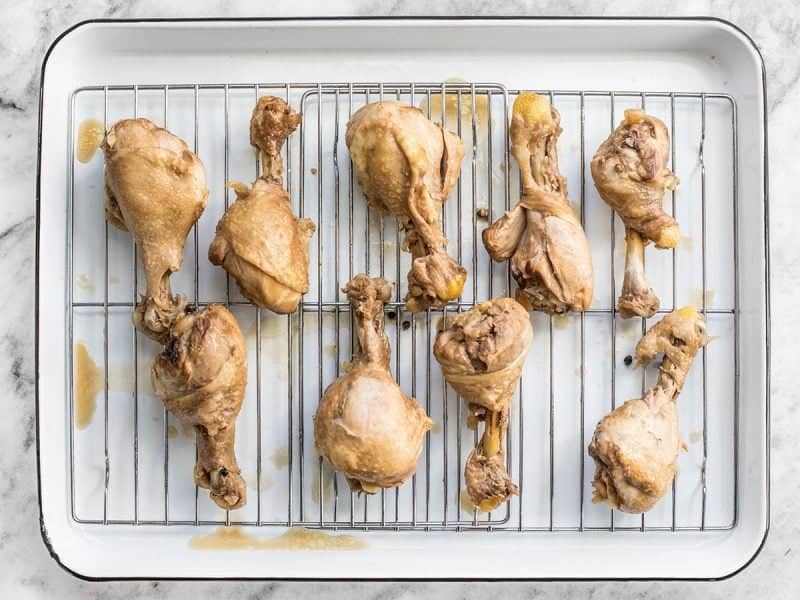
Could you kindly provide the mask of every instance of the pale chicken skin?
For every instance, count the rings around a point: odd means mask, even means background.
[[[669,489],[676,474],[678,455],[687,448],[680,435],[676,402],[694,358],[698,351],[709,342],[703,317],[691,306],[670,313],[648,331],[637,345],[634,356],[639,366],[646,365],[660,353],[664,354],[656,385],[649,389],[641,399],[629,400],[601,420],[595,431],[588,450],[596,465],[593,483],[593,502],[603,502],[616,509],[630,513],[641,513],[650,510]]]
[[[512,298],[498,298],[480,304],[465,312],[448,319],[444,329],[438,334],[434,346],[434,355],[442,368],[445,379],[467,403],[470,411],[468,425],[473,429],[482,420],[485,425],[481,441],[468,457],[464,473],[467,492],[472,503],[478,510],[485,512],[491,511],[519,491],[506,470],[505,434],[508,424],[509,406],[520,377],[533,335],[530,318],[524,307]]]
[[[247,378],[247,360],[244,339],[235,318],[224,306],[210,305],[201,311],[186,313],[175,322],[164,350],[157,356],[151,370],[151,377],[154,391],[171,413],[194,427],[197,447],[197,460],[194,472],[195,484],[209,490],[211,499],[223,509],[241,508],[246,503],[246,484],[241,474],[234,450],[236,419],[243,401]]]
[[[108,131],[103,144],[105,167],[106,217],[109,223],[132,234],[139,250],[148,288],[134,312],[133,319],[135,326],[149,337],[162,343],[166,340],[171,324],[185,311],[186,301],[182,296],[172,296],[169,276],[181,267],[185,242],[190,230],[205,208],[208,196],[204,166],[198,157],[190,151],[185,142],[167,130],[158,127],[147,119],[126,119],[118,122]]]
[[[314,418],[315,445],[319,454],[348,479],[351,490],[374,494],[378,489],[398,486],[415,472],[425,434],[433,424],[416,399],[405,394],[391,376],[389,367],[390,351],[388,339],[383,329],[383,305],[390,297],[391,288],[383,279],[357,275],[344,288],[355,314],[357,342],[354,356],[344,375],[335,380],[325,391]]]
[[[680,181],[667,166],[670,148],[669,132],[662,121],[637,109],[627,109],[622,122],[600,146],[591,163],[591,170],[595,185],[601,197],[620,216],[626,227],[626,260],[625,273],[618,308],[623,319],[636,316],[651,318],[658,310],[660,301],[647,282],[644,269],[644,247],[651,241],[659,248],[674,248],[680,238],[680,229],[675,219],[664,211],[662,205],[665,189],[674,190]]]
[[[459,176],[464,153],[463,144],[457,135],[428,120],[418,108],[396,101],[390,100],[368,104],[357,111],[347,125],[346,138],[357,179],[371,207],[396,215],[405,233],[403,249],[411,253],[413,258],[411,270],[408,275],[409,292],[405,297],[406,307],[414,313],[430,307],[439,307],[460,296],[466,277],[466,270],[446,253],[447,241],[442,233],[441,220],[442,205],[452,192]]]
[[[559,112],[542,96],[528,92],[519,94],[514,104],[510,128],[511,151],[519,167],[523,191],[520,203],[483,231],[483,242],[492,259],[498,261],[511,260],[511,273],[518,285],[516,299],[528,308],[553,315],[589,309],[593,295],[593,265],[586,235],[567,198],[566,179],[561,176],[558,165],[557,142],[561,132]]]
[[[250,188],[238,182],[228,184],[236,192],[237,198],[217,225],[216,235],[209,248],[209,259],[213,264],[220,265],[234,278],[244,296],[256,305],[283,314],[295,311],[308,288],[308,272],[309,266],[308,247],[316,227],[311,220],[298,218],[293,215],[289,195],[283,188],[283,166],[280,152],[286,138],[293,132],[300,120],[300,115],[281,99],[265,95],[258,101],[251,119],[251,143],[259,149],[264,172]]]

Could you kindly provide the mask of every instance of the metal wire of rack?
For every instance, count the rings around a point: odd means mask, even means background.
[[[142,409],[155,403],[140,374],[153,352],[128,323],[140,284],[135,244],[127,240],[130,287],[127,299],[109,292],[118,274],[119,241],[104,223],[101,299],[76,289],[76,254],[85,242],[82,220],[88,210],[102,213],[102,186],[84,184],[71,159],[68,176],[68,366],[70,511],[76,523],[96,525],[199,525],[302,526],[335,529],[573,531],[709,531],[735,528],[738,511],[738,283],[734,242],[729,298],[713,306],[709,298],[708,227],[728,227],[735,241],[738,216],[736,103],[726,94],[671,92],[540,90],[575,118],[561,125],[578,139],[569,151],[560,143],[561,165],[581,159],[572,179],[580,184],[578,211],[585,227],[591,209],[586,169],[595,146],[587,145],[588,121],[606,113],[613,130],[621,104],[648,108],[657,103],[674,139],[679,139],[681,114],[699,112],[700,128],[696,148],[700,195],[699,310],[733,332],[724,342],[732,355],[732,368],[724,384],[732,389],[727,427],[731,433],[719,459],[731,471],[718,495],[731,498],[709,519],[707,475],[710,431],[707,350],[699,357],[701,412],[699,468],[688,486],[680,476],[663,502],[668,514],[655,522],[642,514],[637,521],[589,504],[591,471],[585,454],[593,416],[617,405],[620,381],[637,376],[618,372],[617,353],[623,343],[615,307],[619,280],[617,220],[612,212],[603,239],[587,228],[590,241],[606,247],[608,274],[596,268],[595,279],[608,281],[606,293],[585,313],[568,317],[580,361],[571,390],[577,425],[556,427],[562,401],[556,399],[561,367],[554,348],[564,326],[560,318],[534,316],[536,336],[546,331],[542,362],[546,376],[527,366],[514,401],[508,436],[508,467],[521,493],[492,514],[481,514],[461,504],[463,460],[479,438],[464,427],[461,402],[441,379],[430,351],[438,319],[492,297],[514,293],[507,265],[492,264],[478,240],[481,207],[487,211],[489,223],[514,204],[518,182],[510,167],[506,126],[515,91],[494,83],[384,83],[200,84],[95,86],[77,89],[71,98],[69,151],[73,148],[80,115],[101,103],[105,130],[112,123],[109,105],[126,104],[118,116],[141,116],[141,104],[149,104],[151,119],[160,109],[163,126],[170,126],[176,107],[188,128],[185,138],[206,163],[222,163],[208,183],[214,197],[227,209],[232,168],[244,169],[231,146],[248,143],[232,136],[234,115],[241,122],[261,94],[281,95],[305,115],[298,131],[284,148],[288,190],[298,213],[317,222],[317,234],[312,243],[312,286],[297,313],[283,317],[263,314],[240,296],[221,272],[215,273],[216,288],[204,286],[201,250],[208,243],[199,224],[194,228],[185,265],[195,306],[221,301],[236,311],[254,316],[254,365],[250,378],[253,425],[240,416],[239,430],[255,428],[255,438],[238,439],[238,453],[253,455],[243,473],[254,484],[247,510],[220,514],[195,487],[174,481],[191,480],[190,472],[176,473],[174,452],[185,452],[193,443],[177,439],[165,409],[158,423],[142,419]],[[402,286],[409,263],[395,220],[368,209],[355,182],[342,134],[348,119],[363,103],[391,98],[421,105],[428,116],[459,133],[468,149],[456,193],[445,205],[444,228],[452,252],[467,269],[469,282],[462,297],[443,308],[412,315],[403,309]],[[353,336],[350,307],[339,290],[352,275],[363,270],[395,280],[395,297],[385,305],[395,378],[441,422],[441,434],[427,436],[417,474],[400,488],[358,498],[315,454],[309,424],[321,391],[341,372],[342,361],[349,359]],[[102,421],[80,432],[75,426],[74,348],[83,331],[102,322]],[[286,374],[280,411],[285,420],[277,435],[285,446],[285,465],[266,470],[267,422],[261,418],[276,411],[265,371],[279,361]],[[133,377],[129,390],[110,390],[112,324],[126,317]],[[730,223],[720,224],[707,216],[707,169],[730,170]],[[598,344],[588,342],[599,336],[610,353],[609,407],[587,378]],[[730,148],[707,160],[707,113],[711,106],[729,128]],[[673,249],[665,273],[671,280],[671,301],[660,315],[678,306],[682,262]],[[565,443],[575,443],[571,493],[559,489],[564,474],[559,462]],[[97,468],[86,448],[102,449],[100,485],[88,485],[86,473]],[[224,135],[214,154],[199,141],[205,126]],[[679,156],[673,143],[670,163],[680,177],[693,159]],[[118,420],[110,396],[127,398],[130,410]],[[545,435],[531,440],[530,419],[546,420]],[[162,447],[158,462],[141,457],[152,443]],[[281,335],[265,337],[264,328],[279,322]],[[574,506],[566,519],[558,507],[569,497]],[[260,169],[257,156],[247,168],[255,179]],[[681,188],[666,203],[674,215]],[[646,388],[647,371],[641,371],[640,389]],[[533,473],[525,462],[546,465]],[[119,461],[116,444],[129,456]]]

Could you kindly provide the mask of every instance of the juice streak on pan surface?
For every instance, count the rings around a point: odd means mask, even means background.
[[[367,548],[366,542],[362,539],[347,534],[333,535],[321,531],[295,527],[289,529],[280,536],[269,538],[261,538],[245,532],[243,528],[235,527],[220,527],[214,532],[207,535],[192,537],[188,545],[193,549],[200,550],[355,550]]]
[[[103,369],[98,367],[89,353],[87,346],[82,342],[78,342],[75,347],[74,362],[75,423],[78,429],[85,429],[91,422],[96,409],[96,396],[103,388]]]

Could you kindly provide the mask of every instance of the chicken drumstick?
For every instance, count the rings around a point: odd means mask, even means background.
[[[197,449],[197,462],[193,472],[196,485],[210,490],[211,499],[223,509],[233,509],[244,506],[246,498],[246,486],[239,469],[234,450],[235,422],[243,400],[247,376],[247,360],[243,336],[234,316],[221,305],[210,305],[199,312],[189,312],[178,318],[172,328],[164,350],[157,356],[151,370],[151,379],[156,396],[162,400],[169,411],[195,428]]]
[[[385,280],[360,274],[353,278],[343,289],[353,307],[356,321],[357,342],[354,357],[345,374],[334,381],[325,391],[314,418],[315,443],[318,453],[347,478],[353,491],[375,493],[378,489],[398,486],[415,472],[425,434],[433,424],[415,398],[406,395],[392,377],[389,368],[390,351],[388,339],[383,329],[383,304],[390,298],[391,288]]]
[[[644,273],[644,245],[652,240],[658,248],[674,248],[680,237],[679,224],[662,209],[664,189],[676,189],[679,180],[666,166],[669,156],[670,143],[668,130],[662,121],[637,109],[627,109],[622,122],[600,146],[591,163],[591,172],[600,196],[620,215],[626,227],[626,260],[623,284],[617,310],[623,318],[630,318],[637,315],[647,319],[657,312],[660,301],[648,284]]]
[[[566,180],[560,175],[556,144],[561,131],[559,112],[542,96],[531,93],[521,93],[514,102],[510,131],[512,152],[519,166],[523,192],[520,203],[483,231],[483,242],[491,257],[498,261],[511,259],[511,271],[518,285],[516,299],[529,309],[540,310],[552,315],[589,309],[593,294],[593,271],[591,255],[586,236],[567,199]]]
[[[281,147],[300,122],[300,116],[281,98],[266,96],[260,98],[252,114],[250,134],[251,144],[259,149],[264,172],[250,188],[241,183],[232,182],[228,185],[236,191],[237,199],[218,223],[215,237],[209,248],[209,259],[213,264],[220,265],[236,280],[243,295],[255,304],[281,314],[293,312],[297,307],[303,294],[308,291],[308,246],[316,227],[310,219],[298,219],[292,214],[289,195],[283,188],[283,163],[280,155]]]
[[[467,403],[471,413],[467,423],[474,429],[478,421],[484,421],[485,429],[479,445],[470,453],[465,468],[465,481],[468,494],[474,506],[484,512],[490,511],[519,491],[506,470],[504,438],[508,423],[509,405],[521,373],[532,338],[532,329],[528,313],[518,302],[510,298],[500,298],[482,303],[463,313],[449,319],[445,327],[437,336],[433,353],[442,367],[445,379]]]
[[[110,224],[132,233],[140,251],[148,288],[133,313],[134,325],[149,337],[163,343],[173,322],[184,313],[186,302],[184,296],[172,296],[169,277],[182,265],[184,244],[190,230],[205,208],[208,195],[204,168],[198,157],[190,151],[185,142],[165,129],[158,127],[148,119],[119,120],[107,133],[103,146],[105,157],[106,218]]]
[[[696,353],[709,342],[703,317],[693,307],[685,307],[667,315],[650,329],[638,343],[634,355],[638,365],[646,365],[660,353],[664,354],[656,385],[646,391],[642,398],[629,400],[601,420],[596,429],[588,450],[596,465],[593,502],[603,502],[624,512],[637,513],[649,511],[667,491],[676,474],[678,454],[687,448],[680,437],[676,401]]]
[[[395,101],[382,101],[365,105],[355,113],[347,126],[346,139],[358,181],[371,207],[396,215],[405,231],[403,248],[413,255],[412,268],[408,275],[409,291],[405,298],[406,306],[413,313],[431,306],[440,306],[460,296],[466,277],[466,270],[446,253],[446,241],[441,230],[441,207],[452,191],[458,178],[464,153],[463,144],[457,135],[428,120],[418,108]]]

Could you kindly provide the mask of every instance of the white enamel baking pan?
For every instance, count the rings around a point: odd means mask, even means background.
[[[69,29],[48,49],[42,72],[37,190],[37,438],[42,536],[55,561],[74,574],[87,579],[165,578],[344,579],[718,579],[737,573],[755,558],[766,536],[769,519],[769,300],[765,84],[762,59],[751,39],[734,25],[714,19],[371,19],[88,21]],[[200,287],[212,296],[225,278],[203,260],[209,236],[223,207],[221,86],[199,94],[200,138],[192,134],[192,85],[230,84],[230,148],[225,175],[248,181],[255,171],[246,137],[246,120],[257,90],[236,84],[336,83],[375,82],[442,82],[456,75],[479,90],[504,90],[493,101],[494,175],[486,185],[497,195],[516,188],[514,169],[503,168],[504,106],[518,89],[558,90],[553,99],[562,114],[561,162],[576,207],[582,206],[597,270],[595,313],[585,315],[584,386],[580,382],[579,315],[554,323],[534,315],[535,342],[513,412],[509,457],[524,494],[486,522],[458,512],[455,432],[461,432],[454,393],[441,404],[443,386],[434,366],[435,420],[444,423],[444,433],[432,432],[430,454],[437,465],[443,447],[451,452],[450,466],[426,476],[421,462],[417,498],[426,479],[431,504],[453,502],[450,514],[429,516],[442,527],[391,526],[409,487],[371,506],[369,530],[347,531],[365,544],[360,550],[197,550],[191,539],[213,534],[221,518],[264,540],[285,530],[267,523],[271,509],[286,504],[285,465],[267,457],[287,444],[306,466],[304,484],[295,478],[288,506],[303,496],[307,508],[289,515],[292,522],[331,527],[332,514],[312,488],[321,488],[308,423],[304,439],[285,427],[286,413],[267,403],[286,394],[271,370],[284,354],[271,337],[262,343],[261,385],[272,394],[261,401],[264,431],[259,440],[260,471],[253,463],[255,421],[253,369],[239,429],[238,452],[251,487],[249,507],[226,517],[212,508],[201,490],[197,506],[190,478],[193,442],[175,433],[149,389],[147,367],[156,347],[138,342],[137,490],[132,491],[130,310],[123,302],[109,309],[109,394],[86,429],[73,427],[69,371],[74,343],[82,341],[102,368],[104,287],[109,288],[109,305],[132,298],[129,237],[110,231],[108,273],[103,255],[102,160],[98,154],[87,166],[75,162],[69,143],[82,118],[130,116],[135,107],[114,91],[103,108],[101,86],[141,86],[136,112],[165,123],[161,95],[145,93],[148,85],[191,86],[169,97],[169,125],[195,146],[213,177],[210,204],[199,226]],[[641,101],[629,92],[648,92],[642,99],[674,129],[675,166],[683,184],[671,203],[688,237],[674,255],[648,249],[648,273],[668,310],[673,303],[705,305],[714,342],[696,364],[680,402],[682,432],[688,443],[673,502],[668,495],[646,519],[618,514],[590,504],[591,465],[584,448],[596,420],[608,409],[610,385],[621,399],[638,395],[641,378],[622,363],[641,332],[640,323],[617,323],[617,348],[609,350],[608,316],[614,295],[608,252],[615,252],[618,287],[623,253],[619,223],[615,245],[610,242],[612,215],[595,194],[584,166],[623,108]],[[311,199],[326,197],[334,184],[330,151],[316,132],[317,99],[306,97],[304,129],[292,137],[293,203],[301,192]],[[459,198],[481,204],[481,148],[472,161],[469,141]],[[312,243],[312,262],[341,275],[343,266],[334,263],[330,229],[322,228],[323,239]],[[192,243],[174,286],[191,296]],[[317,358],[303,354],[292,367],[316,382]],[[236,308],[243,331],[255,326],[251,307]],[[407,349],[396,361],[405,388],[411,359]],[[301,422],[310,418],[319,391],[311,385]],[[477,257],[470,278],[481,278],[485,257]],[[668,274],[673,260],[682,265],[673,288]],[[340,485],[339,520],[350,499]],[[615,91],[617,114],[609,114],[609,91]],[[356,213],[364,210],[359,191],[352,191]],[[464,456],[473,440],[470,432],[458,448]],[[320,383],[328,384],[334,374],[320,368]],[[136,523],[131,522],[132,493],[137,499]],[[470,227],[464,226],[464,247],[471,247]],[[408,334],[392,329],[392,345]],[[699,264],[706,264],[698,300]],[[323,294],[313,285],[307,303]],[[457,221],[448,216],[450,240]],[[317,357],[329,362],[328,346]],[[161,445],[169,438],[168,460]],[[468,120],[461,135],[469,140]]]

